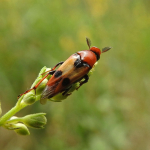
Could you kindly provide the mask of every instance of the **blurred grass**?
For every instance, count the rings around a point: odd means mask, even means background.
[[[117,1],[119,0],[92,0],[82,1],[76,0],[52,1],[28,0],[24,1],[14,0],[1,0],[0,5],[0,99],[2,104],[3,114],[14,105],[17,100],[18,95],[28,89],[43,66],[52,67],[60,61],[63,61],[76,51],[83,50],[88,48],[85,41],[86,36],[90,38],[93,45],[102,48],[106,46],[113,46],[112,50],[104,54],[95,69],[94,73],[87,84],[82,87],[79,91],[75,92],[66,100],[60,103],[56,103],[50,102],[46,105],[42,106],[38,103],[24,110],[18,115],[22,116],[34,112],[47,112],[48,123],[44,130],[31,130],[31,136],[25,137],[21,137],[10,131],[4,129],[0,129],[0,145],[3,150],[14,150],[31,149],[44,150],[48,149],[57,150],[61,149],[70,150],[127,150],[146,150],[150,149],[149,138],[150,140],[150,118],[149,120],[150,110],[149,92],[150,86],[150,20],[149,1],[135,0]]]

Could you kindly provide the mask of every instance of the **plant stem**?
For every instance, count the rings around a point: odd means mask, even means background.
[[[33,95],[35,96],[37,96],[34,100],[35,100],[32,104],[36,101],[40,99],[41,93],[38,95],[34,95],[35,94],[34,90],[33,93],[31,90],[31,94],[29,93],[28,92],[23,94],[18,100],[15,106],[5,114],[1,117],[0,118],[0,126],[4,126],[6,122],[7,121],[18,112],[25,107],[29,105],[31,105],[31,102],[30,104],[26,102],[26,100],[29,101],[31,95],[31,99],[33,100]],[[43,67],[40,72],[37,78],[34,82],[31,87],[32,88],[43,78],[42,74],[45,73],[46,69],[50,70],[50,68]],[[1,106],[1,102],[0,104],[0,116],[2,111]],[[46,84],[44,81],[45,85],[46,85]],[[26,95],[27,93],[28,95],[28,96]]]
[[[28,105],[18,105],[18,102],[14,107],[0,118],[0,126],[1,126],[9,119],[15,114],[19,111],[26,106]]]

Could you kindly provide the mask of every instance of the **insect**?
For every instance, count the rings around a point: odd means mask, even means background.
[[[39,85],[48,75],[52,75],[50,79],[48,81],[45,88],[42,93],[42,95],[40,101],[41,103],[45,103],[44,99],[49,99],[60,93],[62,93],[62,95],[69,95],[68,91],[70,90],[73,84],[79,82],[79,86],[76,89],[76,90],[80,88],[81,86],[87,82],[88,82],[89,78],[88,74],[91,69],[92,69],[94,65],[100,58],[101,53],[103,53],[111,49],[111,47],[106,47],[101,50],[95,46],[91,47],[91,42],[89,38],[86,38],[86,41],[89,48],[89,50],[87,50],[79,51],[71,55],[66,61],[62,62],[60,62],[54,66],[51,70],[45,72],[44,74],[47,73],[33,88],[26,91],[25,93],[21,94],[22,95],[34,89],[35,90]],[[58,69],[55,68],[59,67],[58,68]]]

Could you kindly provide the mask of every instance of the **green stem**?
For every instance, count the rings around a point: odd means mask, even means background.
[[[6,123],[11,124],[9,123],[14,123],[23,122],[22,119],[23,118],[14,118],[16,119],[9,120],[4,123]]]
[[[4,126],[4,125],[6,122],[7,121],[19,111],[25,107],[31,104],[26,103],[23,99],[23,98],[28,99],[28,96],[24,96],[27,94],[25,94],[19,98],[15,106],[0,118],[0,126]],[[50,70],[50,68],[43,67],[40,72],[37,78],[32,85],[31,89],[32,88],[44,77],[40,74],[46,73],[45,72],[47,68],[48,69]],[[40,94],[39,94],[36,99],[37,100],[41,99],[40,98]],[[1,116],[1,111],[2,111],[0,107],[0,114]],[[1,103],[0,105],[1,107]],[[32,95],[32,92],[31,93]],[[32,96],[31,97],[32,99]]]
[[[23,108],[27,106],[28,105],[20,105],[17,103],[13,108],[0,118],[0,126],[1,126],[9,119],[15,114]]]

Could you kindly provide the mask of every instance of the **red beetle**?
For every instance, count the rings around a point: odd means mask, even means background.
[[[71,88],[74,83],[80,82],[80,84],[78,88],[77,89],[82,85],[87,82],[89,78],[87,74],[91,70],[94,65],[100,58],[101,53],[105,52],[112,48],[108,47],[106,47],[102,49],[102,52],[101,51],[99,48],[95,47],[90,47],[91,45],[90,39],[86,38],[87,44],[89,48],[89,50],[87,50],[79,51],[72,55],[64,62],[60,62],[54,67],[50,70],[46,72],[49,72],[31,89],[20,95],[22,95],[34,89],[35,90],[39,85],[48,75],[52,75],[47,84],[45,88],[42,93],[41,100],[40,98],[41,103],[44,103],[44,99],[48,99],[51,98],[60,93],[63,95],[69,94],[68,92]],[[56,70],[55,70],[58,65],[62,65]]]

